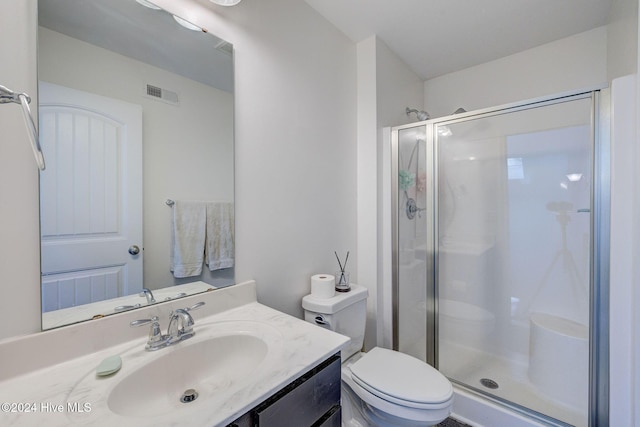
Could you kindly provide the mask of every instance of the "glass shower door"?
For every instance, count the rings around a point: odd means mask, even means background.
[[[429,334],[427,328],[427,273],[430,268],[427,248],[429,240],[433,238],[433,233],[427,233],[428,224],[432,223],[432,209],[426,209],[428,201],[427,177],[429,157],[426,142],[426,126],[422,124],[398,130],[396,145],[397,160],[393,163],[397,169],[393,175],[397,178],[397,204],[396,219],[394,223],[397,227],[396,233],[397,237],[396,273],[398,288],[394,295],[401,310],[395,310],[397,316],[394,323],[403,333],[394,335],[398,340],[395,347],[404,353],[409,354],[422,360],[426,360],[428,343],[433,340],[433,334]]]
[[[588,96],[507,112],[499,112],[434,124],[436,201],[435,275],[437,302],[437,367],[451,380],[495,399],[536,412],[564,423],[579,426],[588,425],[589,378],[589,353],[592,181],[593,145],[592,98]]]

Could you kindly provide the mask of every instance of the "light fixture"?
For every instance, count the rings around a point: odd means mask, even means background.
[[[570,173],[572,174],[567,174],[566,176],[569,181],[574,182],[580,181],[582,177],[582,174],[580,173]]]
[[[203,31],[203,29],[175,15],[173,15],[174,20],[179,24],[185,28],[195,31]]]
[[[175,15],[172,15],[174,19],[177,23],[183,27],[193,31],[198,31],[207,32],[202,28],[197,26]],[[163,9],[152,3],[147,0],[134,0],[141,5],[154,10],[161,10]],[[236,3],[240,1],[241,0],[237,0]]]
[[[233,6],[238,4],[241,0],[210,0],[212,3],[223,6]]]
[[[137,2],[143,6],[144,6],[151,9],[157,10],[161,10],[161,8],[150,2],[146,0],[136,0],[136,2]]]

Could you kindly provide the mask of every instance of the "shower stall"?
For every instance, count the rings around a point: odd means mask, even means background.
[[[608,357],[607,327],[608,311],[608,139],[600,137],[607,97],[602,89],[427,120],[391,129],[393,257],[393,347],[434,365],[460,389],[480,399],[505,406],[536,421],[552,425],[594,426],[607,417]]]

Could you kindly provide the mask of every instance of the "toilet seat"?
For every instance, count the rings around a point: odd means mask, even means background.
[[[392,350],[375,347],[350,366],[351,376],[354,382],[368,392],[386,401],[409,408],[422,409],[440,409],[450,405],[453,394],[453,388],[450,382],[438,371],[429,365],[414,357]]]

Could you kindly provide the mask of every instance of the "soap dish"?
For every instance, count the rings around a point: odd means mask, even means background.
[[[100,363],[96,369],[96,376],[108,376],[113,374],[120,370],[122,365],[122,360],[120,356],[115,355],[106,358]]]

